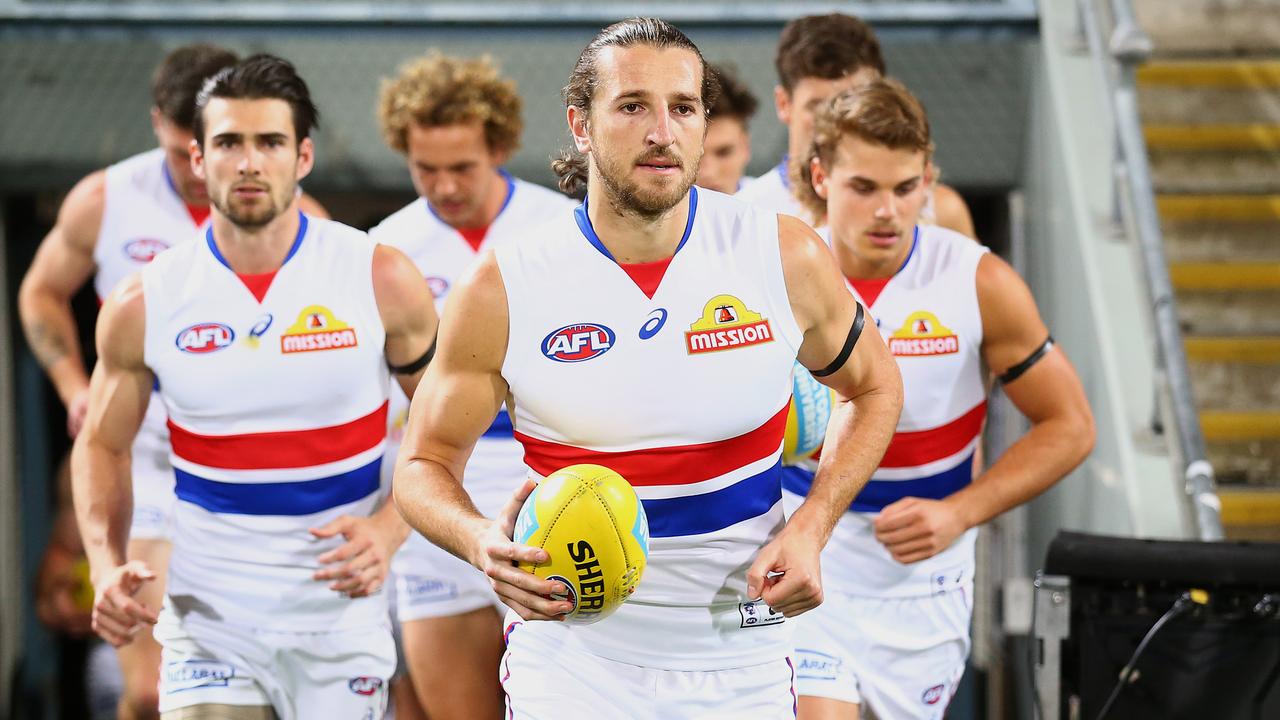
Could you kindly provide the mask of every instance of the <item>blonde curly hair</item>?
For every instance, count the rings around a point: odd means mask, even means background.
[[[518,149],[523,126],[521,113],[522,103],[513,81],[502,78],[489,55],[474,59],[453,58],[434,51],[401,66],[399,76],[382,80],[378,117],[384,139],[391,148],[403,154],[407,152],[408,129],[413,123],[426,128],[478,122],[483,124],[486,142],[490,150],[511,153]]]

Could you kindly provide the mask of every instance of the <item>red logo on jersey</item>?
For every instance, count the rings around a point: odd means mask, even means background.
[[[283,354],[351,348],[358,345],[356,330],[334,316],[332,312],[324,306],[312,305],[303,309],[295,321],[282,335],[280,340],[281,350]]]
[[[175,339],[176,346],[183,352],[195,354],[203,354],[217,351],[232,345],[236,335],[230,326],[220,323],[200,323],[188,327],[180,331]]]
[[[140,263],[149,263],[157,255],[161,252],[169,248],[169,245],[161,240],[143,238],[131,241],[124,246],[124,252],[131,259]]]
[[[892,354],[899,357],[944,355],[959,352],[959,337],[940,322],[936,315],[927,311],[917,311],[907,317],[900,328],[891,335],[888,342]]]
[[[773,341],[770,323],[759,314],[747,309],[742,301],[732,295],[720,295],[711,299],[704,307],[701,317],[690,325],[690,330],[685,332],[687,351],[689,355],[749,346]]]
[[[541,345],[542,353],[548,358],[559,362],[570,363],[586,361],[604,354],[613,346],[616,337],[614,332],[608,327],[592,323],[582,323],[565,326],[553,331],[545,337]]]
[[[932,705],[936,704],[942,699],[945,689],[944,685],[939,684],[929,688],[922,694],[922,700],[925,704]]]

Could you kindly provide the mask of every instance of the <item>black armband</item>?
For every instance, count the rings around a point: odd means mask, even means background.
[[[1025,359],[1007,370],[997,378],[1003,384],[1007,384],[1017,379],[1044,357],[1054,346],[1053,336],[1049,336],[1046,340]]]
[[[848,359],[862,332],[865,320],[863,307],[860,303],[856,303],[856,310],[854,319],[843,347],[835,359],[823,369],[810,372],[815,377],[825,377],[834,373],[844,366]]]
[[[391,364],[388,359],[387,366],[393,374],[402,375],[412,375],[428,365],[434,355],[436,348],[436,339],[434,336],[431,343],[425,352],[417,359],[407,364],[398,366]]]

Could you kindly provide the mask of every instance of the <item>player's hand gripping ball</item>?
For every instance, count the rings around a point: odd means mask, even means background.
[[[792,369],[792,399],[789,407],[784,437],[783,460],[785,464],[796,464],[810,458],[823,444],[828,423],[836,401],[834,391],[816,380],[804,366],[797,362]]]
[[[521,568],[542,578],[560,581],[568,588],[567,596],[554,599],[570,601],[574,609],[564,618],[569,623],[592,624],[613,613],[635,590],[646,566],[649,541],[648,523],[642,504],[630,484],[616,472],[598,465],[582,464],[564,468],[543,479],[526,500],[518,516],[513,534],[515,542],[545,549],[550,559],[545,563],[537,565],[522,563]]]

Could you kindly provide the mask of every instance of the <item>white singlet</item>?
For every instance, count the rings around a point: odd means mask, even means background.
[[[369,515],[376,500],[384,440],[389,376],[384,357],[384,332],[371,285],[373,244],[360,232],[337,223],[302,216],[298,237],[260,302],[222,259],[209,229],[199,241],[182,245],[158,259],[142,273],[146,311],[146,363],[158,378],[169,418],[177,499],[167,612],[191,613],[207,621],[294,631],[315,631],[382,623],[386,609],[381,597],[350,600],[312,578],[318,555],[343,543],[342,538],[318,540],[307,531],[343,514]]]
[[[196,237],[198,227],[172,182],[163,150],[157,148],[129,158],[107,168],[105,172],[105,199],[100,230],[94,246],[95,277],[94,286],[100,301],[106,298],[119,282],[143,268],[160,252]],[[163,405],[154,392],[132,449],[132,473],[134,505],[130,539],[168,539],[174,499],[174,478],[168,456],[168,433]]]
[[[610,618],[591,626],[528,622],[521,635],[542,635],[593,655],[628,664],[670,670],[721,670],[783,660],[792,649],[784,619],[746,597],[746,570],[762,546],[782,527],[780,452],[790,390],[790,372],[802,337],[790,306],[782,270],[776,217],[717,192],[692,188],[686,232],[652,296],[643,291],[609,253],[591,225],[585,204],[553,223],[531,230],[529,240],[497,249],[510,315],[509,341],[502,371],[514,397],[516,438],[524,444],[526,464],[540,476],[575,463],[596,463],[616,470],[636,488],[647,513],[652,544],[647,569],[635,595]]]
[[[978,264],[988,250],[965,236],[936,226],[918,225],[910,252],[902,268],[873,296],[874,286],[850,283],[851,292],[869,309],[903,375],[904,405],[896,433],[879,468],[837,525],[822,556],[825,603],[796,621],[799,693],[869,704],[881,717],[941,718],[962,674],[969,647],[968,627],[971,610],[976,528],[965,532],[952,546],[927,560],[907,565],[897,562],[875,537],[873,523],[878,511],[904,497],[943,499],[971,483],[974,453],[981,437],[986,407],[986,386],[981,354],[983,334],[975,281]],[[784,482],[788,509],[799,505],[813,477],[806,468],[787,467]]]
[[[438,312],[442,312],[449,290],[468,272],[482,251],[522,240],[530,228],[570,211],[574,204],[566,196],[501,172],[506,182],[506,200],[478,247],[474,247],[454,228],[439,218],[424,198],[417,199],[370,230],[371,240],[400,249],[411,259],[430,285]],[[394,557],[396,618],[399,622],[464,613],[482,607],[500,604],[487,578],[472,566],[435,546],[415,531]],[[511,421],[504,407],[475,446],[465,470],[464,485],[480,512],[492,518],[503,506],[529,472],[523,461],[523,448],[512,436]],[[391,390],[387,451],[383,471],[384,486],[388,486],[406,423],[409,401],[397,384]]]

